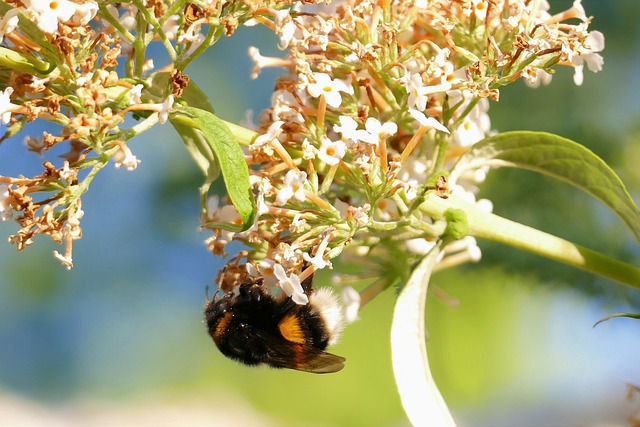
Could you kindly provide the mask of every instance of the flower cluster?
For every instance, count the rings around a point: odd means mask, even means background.
[[[189,3],[154,0],[115,4],[100,4],[91,0],[8,0],[0,3],[0,120],[5,130],[0,142],[23,131],[28,122],[41,119],[50,123],[41,137],[27,136],[25,140],[28,150],[43,156],[59,153],[62,158],[50,158],[43,163],[43,172],[32,178],[0,176],[0,201],[2,221],[14,218],[22,228],[8,239],[20,250],[32,243],[35,236],[43,233],[59,243],[65,243],[64,255],[55,254],[68,268],[72,267],[72,241],[80,237],[81,198],[100,169],[111,161],[118,168],[134,170],[140,162],[127,145],[130,140],[158,123],[165,123],[176,99],[182,95],[190,79],[181,72],[189,63],[223,35],[231,35],[239,25],[251,19],[259,6],[272,7],[271,3],[249,5],[244,3],[211,0]],[[165,47],[168,64],[157,70],[148,49],[153,42]],[[132,126],[126,126],[128,117],[142,121]]]
[[[425,197],[447,197],[452,190],[491,211],[491,202],[476,199],[477,185],[483,181],[488,168],[482,166],[451,183],[446,179],[453,164],[469,147],[490,134],[489,100],[498,100],[500,87],[522,78],[530,84],[548,83],[555,64],[574,67],[576,84],[581,84],[583,66],[597,72],[602,65],[603,34],[587,30],[589,20],[578,0],[567,11],[551,16],[546,0],[497,2],[491,1],[406,0],[383,3],[361,0],[274,11],[269,21],[261,16],[258,21],[270,27],[280,38],[280,47],[289,51],[286,58],[265,58],[255,47],[248,50],[254,62],[253,78],[265,67],[282,67],[289,71],[276,82],[271,107],[260,116],[259,135],[246,152],[258,205],[255,223],[246,232],[234,233],[215,228],[207,243],[214,254],[224,254],[228,242],[241,241],[251,249],[230,260],[217,279],[220,286],[229,288],[248,275],[259,275],[304,304],[299,283],[315,271],[332,267],[332,259],[344,252],[342,260],[358,256],[358,277],[379,277],[374,289],[383,289],[398,282],[439,239],[448,239],[446,225],[434,221],[420,209]],[[480,259],[475,239],[467,237],[447,246],[441,266]],[[232,221],[238,215],[230,204],[220,204],[216,198],[215,211],[210,210],[206,221]],[[248,274],[241,258],[248,260]]]
[[[266,283],[278,286],[298,302],[305,303],[300,283],[316,270],[331,268],[333,259],[344,251],[366,261],[361,274],[382,277],[383,287],[390,285],[439,240],[446,239],[446,225],[435,222],[420,209],[423,201],[432,194],[444,198],[453,190],[476,204],[475,194],[487,171],[481,167],[453,182],[447,182],[448,171],[469,147],[489,134],[488,99],[498,100],[500,87],[523,77],[530,84],[548,83],[555,64],[574,67],[576,84],[581,84],[584,66],[595,72],[602,67],[603,34],[588,30],[589,20],[578,0],[569,10],[551,16],[546,0],[497,2],[480,0],[417,0],[380,3],[369,1],[337,1],[327,5],[308,2],[202,0],[190,3],[153,0],[114,4],[80,1],[7,0],[0,3],[0,118],[6,131],[0,142],[21,132],[29,122],[40,119],[52,124],[42,136],[24,138],[28,149],[40,155],[62,152],[62,159],[45,159],[42,173],[31,178],[0,176],[0,214],[3,220],[15,219],[22,228],[9,239],[21,250],[41,233],[66,246],[63,254],[54,253],[69,269],[72,265],[72,241],[81,237],[82,198],[96,174],[109,163],[134,171],[140,162],[129,147],[129,141],[154,125],[169,121],[176,102],[192,104],[194,89],[184,71],[191,62],[224,35],[231,36],[240,25],[265,24],[277,34],[287,58],[266,58],[255,48],[250,49],[255,78],[263,67],[283,67],[289,72],[277,81],[270,109],[260,117],[259,134],[245,151],[258,211],[251,229],[237,234],[218,224],[243,222],[228,198],[211,200],[202,224],[214,232],[207,242],[213,254],[224,254],[226,244],[234,240],[245,243],[249,249],[230,260],[217,281],[228,288],[248,274],[263,275]],[[450,246],[443,264],[479,258],[474,239],[466,238]],[[154,41],[166,51],[167,64],[158,69],[147,50]],[[491,209],[487,201],[476,202]],[[129,117],[139,121],[130,126]]]

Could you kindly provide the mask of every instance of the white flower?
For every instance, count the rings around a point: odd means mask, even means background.
[[[10,97],[14,90],[13,88],[9,86],[2,92],[0,92],[0,121],[4,124],[8,124],[11,118],[12,112],[18,111],[21,107],[17,105],[10,102]]]
[[[415,120],[419,122],[420,125],[425,127],[434,128],[437,130],[444,132],[448,134],[450,133],[448,129],[434,118],[432,117],[426,117],[425,114],[420,111],[413,109],[408,109],[409,112]]]
[[[477,19],[481,21],[484,21],[486,17],[487,10],[489,6],[487,0],[471,0],[472,4],[473,11]]]
[[[278,192],[276,199],[276,205],[284,205],[292,197],[301,202],[305,201],[304,184],[306,182],[307,176],[306,172],[300,171],[289,170],[285,176],[284,181],[284,186]]]
[[[168,40],[174,40],[180,28],[180,19],[179,15],[175,14],[168,17],[166,21],[162,27],[162,30]]]
[[[260,277],[260,274],[258,270],[251,262],[247,262],[245,265],[246,270],[250,277],[256,278]]]
[[[376,202],[376,206],[379,215],[383,220],[388,221],[392,219],[398,219],[398,209],[396,203],[391,199],[381,199]]]
[[[408,99],[407,103],[409,108],[414,108],[423,111],[426,107],[428,99],[426,89],[423,82],[422,77],[419,73],[413,73],[407,72],[404,78],[400,81],[406,84],[405,85],[408,95]]]
[[[425,255],[434,247],[436,243],[436,239],[428,240],[425,238],[417,238],[413,239],[409,239],[405,241],[405,245],[409,252],[421,255]]]
[[[72,256],[66,256],[62,254],[61,254],[57,251],[53,251],[53,256],[57,259],[70,271],[73,266]]]
[[[304,124],[305,122],[304,118],[300,112],[296,107],[298,103],[295,96],[291,92],[284,90],[275,90],[271,98],[272,110],[271,117],[273,121],[278,121],[284,120],[291,123],[295,123]],[[306,96],[301,97],[306,99]]]
[[[289,9],[283,9],[275,12],[275,24],[276,28],[275,30],[276,34],[280,36],[280,44],[277,46],[282,50],[287,48],[293,38],[297,28],[291,17]]]
[[[248,49],[248,54],[254,65],[250,77],[252,80],[257,78],[263,68],[276,67],[288,67],[291,63],[290,59],[275,57],[268,57],[261,55],[260,50],[254,46],[250,46]]]
[[[358,319],[358,312],[360,307],[361,299],[360,295],[353,287],[349,286],[345,286],[342,290],[342,299],[344,306],[344,314],[345,320],[347,324],[352,323]]]
[[[231,223],[236,225],[240,225],[243,223],[239,213],[233,204],[229,204],[222,207],[218,209],[218,216],[221,222],[226,222]]]
[[[216,216],[219,205],[219,196],[217,195],[213,195],[208,198],[206,206],[207,217],[210,221],[214,221]]]
[[[598,31],[592,31],[587,35],[587,40],[585,44],[585,48],[580,49],[579,55],[573,55],[571,62],[575,65],[574,76],[574,83],[579,87],[583,81],[583,74],[584,64],[586,63],[588,70],[594,72],[601,71],[604,63],[603,57],[597,53],[604,49],[605,45],[604,35]]]
[[[346,153],[346,145],[341,141],[331,141],[329,138],[323,137],[320,148],[318,152],[318,158],[328,165],[332,166],[337,165]]]
[[[23,3],[28,11],[31,12],[38,27],[43,31],[50,34],[58,34],[58,26],[59,22],[68,22],[76,12],[78,5],[67,0],[23,0]]]
[[[128,93],[129,99],[130,104],[138,104],[142,103],[141,98],[142,89],[144,88],[144,85],[140,84],[138,84],[131,88]]]
[[[2,42],[5,34],[10,33],[15,29],[17,25],[19,20],[18,16],[19,10],[17,9],[10,9],[5,15],[5,16],[0,19],[0,43]]]
[[[356,225],[362,227],[368,225],[369,219],[368,213],[372,207],[367,203],[363,204],[365,205],[359,207],[349,206],[349,211],[351,215],[355,221]]]
[[[317,157],[318,151],[310,142],[307,137],[305,138],[302,143],[302,147],[303,153],[302,157],[306,160],[311,160]]]
[[[382,141],[383,141],[390,136],[396,133],[398,129],[397,124],[393,122],[386,122],[383,124],[375,118],[369,117],[365,123],[365,128],[369,135],[366,141],[371,144],[378,145]]]
[[[99,9],[98,4],[91,1],[87,1],[81,4],[76,4],[76,9],[71,21],[77,24],[81,25],[85,25],[89,23],[96,15]]]
[[[118,167],[123,166],[129,171],[134,171],[137,167],[141,162],[133,153],[129,152],[127,156],[120,162],[115,164],[116,168],[120,168]]]
[[[295,303],[301,305],[307,304],[309,300],[301,285],[300,279],[297,275],[292,273],[291,275],[287,276],[283,267],[279,264],[274,264],[274,274],[278,280],[278,284],[288,297],[289,295]]]
[[[317,72],[313,74],[314,83],[308,83],[307,90],[312,97],[317,98],[321,95],[324,95],[327,104],[334,108],[338,108],[342,102],[342,98],[340,92],[353,93],[353,89],[340,79],[332,79],[328,74]]]
[[[9,200],[10,195],[9,194],[9,186],[4,184],[0,184],[0,220],[5,221],[10,220],[13,216],[13,210],[10,205]]]
[[[158,112],[158,119],[159,123],[164,124],[168,119],[168,115],[173,105],[174,101],[174,97],[173,95],[169,95],[165,101],[161,104],[160,105],[160,109]]]
[[[88,72],[76,78],[76,84],[79,86],[83,86],[85,85],[93,79],[94,73],[92,72]]]
[[[574,14],[576,18],[580,19],[581,21],[586,22],[588,21],[588,16],[587,18],[586,12],[581,4],[581,0],[574,0],[572,7],[573,8],[570,8],[568,12]]]
[[[273,287],[278,286],[278,280],[275,274],[274,269],[276,262],[271,259],[266,258],[259,262],[257,267],[260,276],[262,276],[264,280],[264,285],[268,287]]]
[[[305,229],[307,223],[306,219],[305,219],[301,217],[301,213],[299,212],[293,218],[289,227],[289,231],[293,233],[302,233]]]
[[[303,259],[308,262],[314,266],[315,270],[323,269],[332,265],[329,261],[324,260],[324,253],[328,245],[330,238],[330,233],[326,233],[324,237],[316,249],[316,254],[313,258],[307,252],[303,253]]]
[[[489,106],[488,100],[486,98],[479,100],[479,101],[462,121],[462,123],[452,132],[451,142],[462,147],[468,147],[485,138],[490,133],[491,127],[490,118],[487,113]]]
[[[65,160],[63,164],[63,167],[60,172],[60,178],[67,181],[71,181],[76,178],[78,172],[74,169],[70,169],[69,164],[69,162]]]
[[[358,124],[352,117],[348,116],[340,116],[339,119],[340,124],[333,125],[333,129],[336,133],[340,133],[342,135],[342,139],[355,142],[358,141],[363,141],[367,140],[370,136],[366,130],[363,129],[357,130]]]
[[[279,120],[272,123],[265,134],[259,136],[253,141],[253,145],[258,146],[264,145],[276,139],[282,132],[282,126],[284,122]]]

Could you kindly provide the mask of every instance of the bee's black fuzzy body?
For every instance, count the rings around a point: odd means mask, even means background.
[[[336,338],[342,328],[341,320],[332,319],[339,312],[335,297],[323,289],[310,294],[309,303],[304,305],[298,305],[285,295],[275,296],[262,283],[262,279],[243,282],[236,292],[230,292],[219,298],[208,301],[205,312],[205,316],[210,335],[221,352],[226,356],[247,365],[257,365],[264,364],[278,368],[286,368],[317,373],[335,372],[343,368],[345,359],[324,351]]]

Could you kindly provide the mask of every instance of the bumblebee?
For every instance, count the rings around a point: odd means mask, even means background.
[[[209,334],[222,354],[232,359],[247,365],[259,365],[263,364],[276,368],[285,368],[314,373],[328,373],[340,371],[344,366],[345,358],[325,352],[326,347],[336,342],[344,325],[342,308],[336,297],[329,288],[321,288],[314,291],[311,287],[311,277],[301,284],[309,298],[309,304],[298,305],[283,293],[276,297],[263,283],[263,278],[246,281],[233,290],[220,297],[207,300],[205,315]]]

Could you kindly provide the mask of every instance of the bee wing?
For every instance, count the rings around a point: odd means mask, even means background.
[[[292,369],[314,373],[330,373],[337,372],[344,368],[345,358],[340,356],[325,352],[314,347],[305,345],[297,344],[298,345],[304,347],[305,360],[301,363],[299,363]]]
[[[345,358],[340,356],[329,353],[309,345],[298,343],[294,343],[261,331],[255,331],[257,336],[268,343],[269,350],[268,355],[262,362],[275,367],[291,369],[313,373],[331,373],[339,371],[344,368]]]

